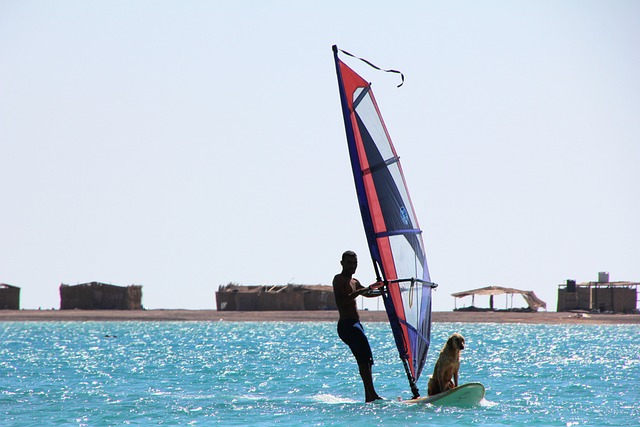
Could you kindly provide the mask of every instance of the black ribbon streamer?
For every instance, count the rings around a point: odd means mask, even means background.
[[[338,50],[348,56],[361,60],[370,66],[376,69],[384,72],[395,73],[400,74],[401,78],[401,82],[397,87],[401,87],[404,83],[404,77],[403,73],[397,70],[389,69],[383,69],[375,65],[369,61],[365,59],[356,56],[344,50],[340,49]]]

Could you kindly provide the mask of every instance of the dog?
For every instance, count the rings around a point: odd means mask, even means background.
[[[433,374],[428,383],[428,394],[429,396],[444,392],[458,386],[458,378],[460,363],[460,353],[465,347],[465,340],[463,336],[458,333],[454,333],[447,341],[441,351],[435,366]]]

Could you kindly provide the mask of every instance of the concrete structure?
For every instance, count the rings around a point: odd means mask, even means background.
[[[72,286],[61,283],[60,290],[60,310],[66,310],[73,309],[96,310],[104,309],[107,310],[142,310],[142,286],[133,285],[124,287],[96,282],[91,282]]]
[[[640,283],[623,281],[615,282],[609,282],[609,275],[605,272],[600,272],[598,282],[589,282],[577,283],[573,280],[567,280],[565,284],[559,285],[557,310],[558,312],[575,310],[594,311],[616,313],[638,313],[638,286]]]
[[[332,287],[320,285],[296,285],[292,284],[277,286],[243,286],[230,283],[219,287],[216,293],[216,303],[218,311],[290,311],[313,310],[337,310]]]
[[[16,310],[20,310],[20,288],[12,285],[0,283],[0,309]]]

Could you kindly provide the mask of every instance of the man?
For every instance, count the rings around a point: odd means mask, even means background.
[[[338,335],[350,348],[357,361],[365,392],[365,402],[371,402],[382,398],[377,395],[373,384],[372,371],[373,359],[371,349],[363,328],[359,320],[359,316],[355,300],[357,296],[373,297],[381,295],[376,290],[376,284],[364,288],[358,280],[352,277],[357,268],[357,255],[351,251],[347,251],[342,254],[341,264],[342,272],[334,277],[333,284],[334,295],[339,313],[339,319],[337,327]]]

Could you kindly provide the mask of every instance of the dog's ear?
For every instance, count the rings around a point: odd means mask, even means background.
[[[455,335],[451,335],[447,341],[446,344],[447,347],[452,349],[456,349],[457,347],[455,343],[456,336]]]

